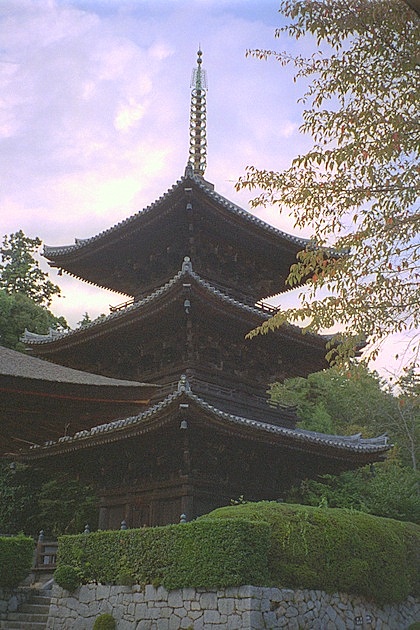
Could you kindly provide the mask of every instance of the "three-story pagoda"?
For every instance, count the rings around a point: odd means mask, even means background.
[[[245,334],[271,317],[274,309],[262,300],[286,290],[285,280],[297,254],[308,242],[276,229],[222,197],[204,177],[206,154],[206,85],[200,50],[192,84],[189,164],[180,180],[152,205],[94,237],[61,247],[45,247],[44,254],[52,266],[81,279],[125,295],[126,302],[102,319],[68,333],[52,333],[47,337],[26,333],[25,341],[34,354],[59,364],[115,378],[146,381],[160,385],[149,407],[136,416],[122,417],[45,445],[33,446],[25,458],[55,468],[69,468],[96,482],[101,496],[100,528],[114,528],[124,519],[132,526],[164,524],[178,521],[181,513],[191,519],[242,495],[249,500],[280,499],[287,488],[304,478],[349,469],[384,458],[387,447],[385,438],[363,439],[359,436],[330,436],[298,429],[293,408],[270,405],[266,393],[268,383],[325,369],[325,337],[305,334],[297,327],[284,326],[275,333],[247,339]]]

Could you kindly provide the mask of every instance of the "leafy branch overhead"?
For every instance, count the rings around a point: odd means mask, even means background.
[[[251,335],[276,328],[288,321],[304,321],[308,331],[317,332],[333,327],[342,331],[336,338],[343,345],[330,349],[329,358],[336,360],[353,354],[358,340],[368,339],[371,358],[375,357],[381,343],[388,334],[420,329],[420,287],[419,197],[420,101],[418,87],[420,68],[418,45],[420,38],[420,18],[403,0],[282,0],[279,11],[290,21],[276,32],[276,37],[288,36],[310,40],[316,50],[309,58],[271,51],[255,50],[248,53],[260,59],[275,58],[283,65],[295,64],[295,78],[310,82],[302,100],[305,106],[301,131],[312,136],[313,146],[306,154],[297,156],[287,170],[278,172],[248,167],[246,174],[237,184],[238,188],[261,189],[252,206],[278,205],[281,212],[292,212],[296,227],[312,230],[312,246],[301,252],[287,279],[292,287],[305,282],[299,307],[282,310]],[[332,247],[338,255],[329,255]]]

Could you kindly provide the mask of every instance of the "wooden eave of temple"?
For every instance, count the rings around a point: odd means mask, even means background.
[[[195,429],[204,429],[216,436],[216,441],[225,436],[250,442],[275,446],[281,452],[305,454],[309,458],[315,457],[319,463],[323,462],[319,473],[330,470],[340,462],[339,468],[344,469],[354,468],[373,461],[381,461],[389,448],[385,435],[374,438],[362,438],[360,434],[349,436],[329,435],[287,426],[289,410],[285,407],[274,407],[267,413],[265,422],[255,418],[252,410],[244,407],[241,414],[235,414],[208,402],[205,395],[195,393],[187,378],[183,374],[173,390],[163,399],[137,415],[102,424],[91,429],[78,432],[72,436],[68,435],[58,440],[31,447],[24,455],[25,460],[45,460],[49,458],[115,443],[128,444],[129,440],[145,439],[149,435],[157,435],[173,430],[180,435],[191,435]]]
[[[42,444],[47,440],[57,439],[68,433],[74,433],[83,429],[89,429],[100,422],[126,416],[131,413],[136,413],[150,404],[150,400],[156,393],[157,386],[137,382],[109,378],[76,370],[39,359],[0,346],[0,456],[15,455],[26,449],[32,444]]]
[[[245,338],[247,332],[266,321],[273,315],[273,308],[262,303],[258,305],[246,304],[210,284],[196,273],[190,260],[186,257],[180,271],[166,284],[147,297],[86,326],[73,331],[42,336],[26,333],[24,340],[33,353],[75,368],[81,368],[119,378],[143,378],[155,383],[166,384],[178,379],[180,373],[187,373],[190,378],[244,390],[257,390],[264,395],[268,383],[292,376],[303,376],[326,367],[325,346],[327,338],[303,333],[299,327],[286,325],[271,335],[260,335],[250,340]]]
[[[193,173],[192,168],[188,166],[183,177],[164,195],[145,209],[92,238],[77,239],[74,245],[58,247],[44,246],[44,256],[50,261],[50,265],[88,282],[137,299],[150,293],[173,277],[179,268],[185,255],[194,261],[194,268],[203,278],[215,284],[221,283],[239,296],[247,295],[253,302],[288,290],[285,280],[298,252],[308,246],[308,241],[288,234],[268,224],[216,193],[212,185]]]

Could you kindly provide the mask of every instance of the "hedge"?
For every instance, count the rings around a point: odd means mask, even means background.
[[[320,589],[331,593],[339,591],[361,595],[375,600],[379,603],[403,602],[409,594],[417,595],[419,590],[418,550],[420,546],[420,527],[412,523],[373,516],[365,513],[341,509],[320,508],[271,502],[259,502],[220,508],[206,516],[206,521],[213,519],[247,519],[269,523],[271,527],[270,550],[268,556],[269,585],[293,588]]]
[[[23,580],[27,577],[32,567],[34,555],[34,539],[22,535],[8,537],[0,537],[0,587],[7,588],[14,588]]]
[[[94,533],[59,537],[58,564],[74,566],[80,572],[82,583],[95,582],[108,584],[125,583],[131,578],[133,583],[163,585],[169,589],[188,587],[216,588],[242,584],[265,584],[268,579],[267,567],[268,563],[267,555],[270,539],[270,528],[267,523],[225,519],[213,520],[203,520],[170,526],[116,531],[99,531]]]

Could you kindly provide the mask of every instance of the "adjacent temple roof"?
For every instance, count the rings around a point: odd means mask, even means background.
[[[235,434],[252,440],[265,441],[285,449],[318,454],[330,459],[345,460],[354,467],[382,459],[389,448],[386,435],[365,439],[359,434],[350,436],[329,435],[301,429],[291,428],[254,419],[252,412],[239,415],[225,411],[220,405],[211,404],[201,395],[194,393],[186,377],[182,376],[177,386],[161,401],[151,406],[140,414],[97,426],[91,429],[78,432],[73,436],[64,436],[55,441],[49,441],[43,445],[34,445],[25,455],[26,460],[43,459],[47,457],[135,437],[161,429],[168,423],[181,420],[180,429],[189,429],[189,423],[204,423],[210,425],[223,433],[235,430]],[[276,413],[281,416],[284,410],[280,408]]]
[[[146,393],[145,398],[150,397],[157,385],[128,380],[111,378],[82,371],[55,364],[36,357],[1,346],[0,347],[0,384],[7,377],[12,377],[29,382],[39,381],[88,386],[93,387],[102,387],[118,389],[126,389],[130,388],[139,395],[141,391]],[[4,387],[0,386],[0,391],[5,391]]]
[[[31,444],[43,442],[47,439],[59,437],[69,430],[75,431],[79,428],[90,428],[102,420],[108,420],[135,412],[149,404],[151,396],[156,392],[157,386],[149,384],[110,378],[76,370],[58,365],[0,346],[0,457],[7,453],[15,453]]]

